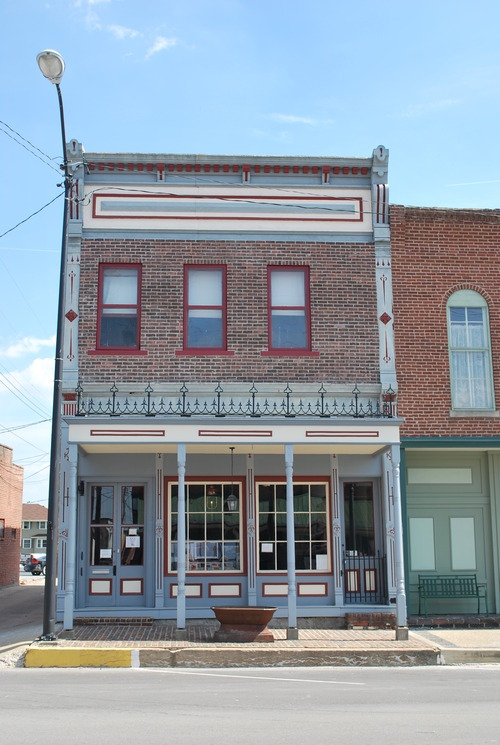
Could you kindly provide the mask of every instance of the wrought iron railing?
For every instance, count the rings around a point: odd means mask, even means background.
[[[388,604],[387,568],[386,555],[367,556],[361,555],[356,551],[346,551],[343,558],[343,569],[345,600],[346,604]]]
[[[364,418],[392,418],[396,416],[396,393],[390,386],[381,396],[367,396],[355,384],[350,396],[329,393],[323,384],[316,393],[294,392],[289,385],[273,393],[261,391],[253,384],[247,393],[226,393],[219,382],[212,392],[191,392],[185,383],[175,393],[156,392],[150,384],[140,393],[121,391],[114,383],[107,393],[86,393],[80,383],[76,389],[75,416],[210,417],[248,417],[253,418],[266,417],[271,418],[275,417]]]

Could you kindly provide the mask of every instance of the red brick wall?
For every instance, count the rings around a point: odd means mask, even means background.
[[[20,544],[21,530],[23,483],[23,469],[12,463],[12,450],[6,446],[0,445],[0,518],[5,521],[4,537],[0,539],[0,586],[15,584],[19,583]]]
[[[80,314],[79,337],[80,353],[79,364],[81,382],[147,381],[202,382],[270,381],[363,383],[379,381],[374,248],[372,244],[353,244],[168,240],[95,240],[83,240],[81,259]],[[88,355],[88,350],[95,349],[96,336],[97,284],[99,262],[134,262],[142,264],[142,321],[141,348],[147,352],[147,356],[117,355]],[[227,265],[228,349],[234,351],[234,356],[175,356],[183,347],[183,265],[189,263],[223,263]],[[307,265],[310,269],[312,348],[319,356],[262,357],[260,352],[267,349],[267,266],[272,264]]]
[[[500,419],[479,416],[455,418],[449,416],[451,406],[447,330],[446,301],[452,293],[461,289],[470,289],[479,292],[486,299],[489,309],[496,407],[500,404],[499,352],[500,346],[500,211],[448,210],[391,206],[391,235],[397,376],[399,384],[398,413],[407,420],[401,430],[402,436],[486,436],[500,435]]]

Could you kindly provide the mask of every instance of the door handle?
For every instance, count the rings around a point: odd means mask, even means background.
[[[114,565],[113,568],[113,576],[116,576],[116,565]]]

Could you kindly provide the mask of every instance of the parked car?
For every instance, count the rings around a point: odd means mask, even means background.
[[[24,567],[25,571],[30,572],[34,575],[40,575],[45,573],[46,559],[46,554],[39,553],[35,554],[31,554],[27,561],[25,562]]]

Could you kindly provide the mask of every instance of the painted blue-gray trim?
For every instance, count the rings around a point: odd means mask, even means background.
[[[101,211],[130,212],[172,212],[191,213],[195,214],[199,212],[224,214],[229,213],[275,213],[293,213],[295,218],[303,215],[305,220],[310,214],[327,217],[328,213],[339,213],[351,216],[356,214],[356,206],[352,204],[330,202],[323,206],[319,204],[313,205],[307,202],[302,202],[299,197],[289,203],[265,202],[260,201],[258,197],[253,198],[250,194],[248,198],[231,200],[231,195],[221,197],[214,195],[214,201],[210,201],[210,195],[200,203],[194,195],[191,200],[183,199],[181,203],[177,201],[172,201],[167,197],[158,194],[159,199],[134,201],[124,199],[102,199],[99,206]]]
[[[459,438],[451,437],[428,437],[406,438],[401,438],[401,447],[409,449],[434,448],[456,448],[465,449],[469,448],[488,449],[500,448],[500,436],[498,437],[463,437]]]
[[[286,241],[290,243],[306,242],[311,243],[334,243],[373,244],[373,235],[369,233],[326,233],[318,234],[291,232],[248,232],[244,231],[226,232],[207,232],[200,230],[175,231],[145,230],[136,229],[132,230],[95,230],[87,228],[82,233],[82,239],[97,239],[164,240],[227,241],[241,243],[258,241],[263,242]]]

